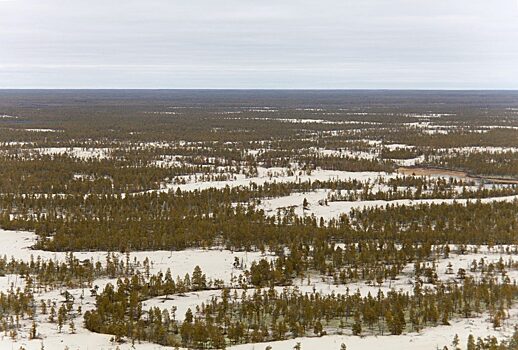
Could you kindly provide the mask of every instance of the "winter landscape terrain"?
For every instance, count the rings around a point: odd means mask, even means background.
[[[491,91],[180,91],[5,91],[0,91],[0,349],[274,349],[444,349],[517,349],[518,313],[518,93]]]

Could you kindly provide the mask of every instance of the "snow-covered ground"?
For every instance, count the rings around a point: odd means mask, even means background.
[[[425,158],[424,155],[419,156],[414,158],[404,159],[392,159],[397,165],[402,166],[407,166],[405,167],[411,166],[415,166],[419,164],[420,163],[424,162]]]
[[[331,190],[318,190],[316,191],[301,193],[293,193],[288,196],[262,200],[258,207],[264,210],[266,214],[273,215],[280,209],[294,208],[294,214],[301,216],[308,216],[313,215],[317,218],[322,218],[327,221],[327,220],[339,218],[342,214],[347,214],[353,209],[357,209],[379,207],[384,207],[389,204],[398,205],[405,205],[409,206],[421,204],[443,204],[441,203],[449,204],[456,203],[463,204],[475,202],[479,200],[483,203],[498,202],[502,201],[509,202],[518,200],[518,195],[485,198],[479,199],[400,199],[388,201],[384,200],[350,201],[339,201],[333,202],[329,200],[326,206],[324,202]],[[302,205],[305,198],[309,204],[305,209]]]
[[[491,147],[487,146],[483,147],[478,146],[478,147],[473,146],[471,147],[461,147],[445,148],[437,149],[436,151],[452,153],[455,152],[467,154],[472,153],[484,152],[491,153],[496,153],[494,154],[509,152],[514,153],[518,152],[518,147]]]
[[[25,131],[34,132],[63,132],[63,130],[54,129],[42,128],[33,128],[29,129],[24,129]]]
[[[111,149],[107,148],[91,148],[73,147],[69,148],[65,147],[50,147],[48,148],[37,148],[30,150],[41,154],[50,155],[61,155],[66,154],[73,157],[84,159],[98,158],[99,159],[107,158],[111,152]]]

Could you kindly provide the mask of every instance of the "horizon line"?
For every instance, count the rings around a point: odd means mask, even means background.
[[[24,87],[18,88],[0,87],[0,91],[28,91],[32,90],[45,91],[64,91],[68,90],[85,91],[99,91],[108,90],[112,91],[117,90],[121,91],[126,90],[132,90],[136,91],[140,90],[153,91],[518,91],[518,88],[203,88],[166,88],[158,87],[154,88],[140,87],[65,87]]]

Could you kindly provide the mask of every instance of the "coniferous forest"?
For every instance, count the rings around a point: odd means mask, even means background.
[[[418,350],[422,341],[442,349],[499,350],[518,349],[518,175],[518,95],[514,92],[487,92],[484,100],[476,92],[326,92],[258,91],[251,95],[236,91],[134,91],[125,92],[93,91],[46,92],[42,91],[0,92],[0,344],[18,349],[72,349],[88,335],[99,348],[126,349],[150,346],[195,349],[302,349],[316,338],[341,350],[362,349],[392,341],[415,342]]]

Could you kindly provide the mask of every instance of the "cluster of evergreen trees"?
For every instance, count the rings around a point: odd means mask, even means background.
[[[422,288],[420,283],[416,283],[413,294],[391,291],[385,294],[380,290],[376,296],[353,293],[323,295],[319,293],[302,293],[295,289],[286,289],[279,291],[273,288],[239,292],[224,288],[220,297],[201,305],[195,314],[189,308],[182,323],[176,320],[175,315],[167,310],[153,309],[143,314],[138,302],[143,284],[119,283],[117,289],[109,284],[97,298],[96,309],[85,314],[85,326],[92,331],[113,334],[119,339],[126,337],[135,341],[145,340],[165,345],[201,348],[222,348],[226,345],[277,340],[314,334],[319,336],[343,329],[357,335],[366,333],[399,335],[406,330],[416,330],[440,324],[447,325],[452,317],[468,317],[488,311],[496,318],[506,318],[506,312],[518,296],[518,286],[504,281],[500,283],[491,278],[477,281],[467,276],[461,283],[436,284],[436,288]]]
[[[516,330],[511,339],[502,341],[499,342],[497,338],[493,336],[488,336],[484,338],[478,337],[476,340],[474,335],[470,334],[466,342],[466,350],[511,350],[518,349],[518,331]],[[456,335],[453,340],[451,345],[451,349],[456,350],[460,350],[460,341],[458,335]],[[444,350],[449,349],[445,345]]]
[[[312,216],[299,217],[289,211],[281,215],[268,216],[252,204],[235,205],[233,200],[241,198],[241,190],[227,188],[187,192],[178,191],[167,193],[144,193],[130,196],[108,195],[41,196],[37,195],[21,196],[8,195],[0,196],[0,226],[7,229],[35,230],[40,236],[37,248],[66,251],[91,249],[114,251],[170,249],[177,250],[187,247],[208,247],[220,244],[232,249],[269,249],[275,251],[294,242],[300,242],[311,245],[318,244],[321,240],[348,243],[382,239],[386,241],[417,243],[500,244],[513,244],[517,240],[518,218],[515,212],[516,204],[512,202],[483,203],[476,201],[465,204],[454,203],[450,204],[390,205],[383,207],[355,209],[337,219],[332,219],[327,222]],[[254,191],[252,186],[244,192],[244,198]]]
[[[480,151],[476,152],[457,152],[445,154],[439,157],[434,157],[430,164],[436,166],[447,167],[447,168],[466,171],[472,174],[505,177],[516,179],[518,175],[518,152],[511,151],[495,152],[487,152]]]

